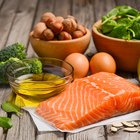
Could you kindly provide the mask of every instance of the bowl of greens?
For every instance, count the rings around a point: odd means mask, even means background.
[[[109,53],[113,56],[116,61],[117,65],[117,69],[125,71],[133,72],[137,72],[137,68],[138,60],[140,56],[140,11],[137,10],[129,6],[117,6],[107,13],[107,15],[103,16],[101,20],[98,21],[93,25],[92,30],[92,35],[95,46],[97,50],[97,51],[101,51]]]
[[[18,60],[9,65],[6,71],[9,83],[12,89],[13,93],[12,97],[10,100],[16,105],[22,107],[35,107],[41,102],[49,98],[62,92],[66,87],[69,84],[73,81],[73,67],[68,63],[62,60],[53,58],[26,58],[28,59],[24,59],[21,61]]]

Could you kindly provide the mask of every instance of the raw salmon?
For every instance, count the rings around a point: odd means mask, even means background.
[[[127,80],[121,77],[111,73],[101,72],[84,78],[78,79],[76,80],[67,87],[66,90],[57,96],[51,98],[43,102],[42,101],[38,107],[37,106],[36,112],[41,116],[49,123],[53,126],[61,130],[71,130],[91,124],[110,117],[123,114],[134,111],[140,109],[140,87],[137,86],[131,83]]]

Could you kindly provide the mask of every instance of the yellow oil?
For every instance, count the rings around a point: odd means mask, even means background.
[[[15,104],[21,107],[36,107],[40,102],[45,100],[52,96],[56,95],[64,90],[65,86],[65,80],[63,79],[59,76],[54,74],[47,73],[44,73],[40,74],[31,74],[20,76],[15,82],[17,83],[17,87],[16,85],[13,90],[15,94],[14,101]]]

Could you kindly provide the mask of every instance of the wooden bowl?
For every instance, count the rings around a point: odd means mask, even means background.
[[[99,31],[101,28],[101,20],[95,23],[92,28],[92,35],[95,46],[97,50],[97,51],[102,52],[106,52],[110,54],[114,57],[115,60],[117,65],[117,69],[130,72],[136,72],[137,70],[138,59],[140,58],[140,41],[136,40],[127,40],[119,39],[111,37],[104,35]]]
[[[34,50],[40,58],[41,57],[52,57],[64,60],[69,54],[77,52],[78,53],[84,53],[88,47],[90,40],[91,34],[89,30],[87,28],[87,33],[82,37],[76,39],[61,41],[57,40],[59,41],[46,41],[35,38],[32,36],[33,32],[30,33],[30,41],[32,46]]]

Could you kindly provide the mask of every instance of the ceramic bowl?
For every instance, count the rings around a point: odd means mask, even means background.
[[[130,72],[136,72],[137,70],[137,66],[138,60],[140,57],[140,41],[136,40],[127,40],[119,39],[111,37],[104,35],[100,32],[101,26],[101,20],[95,23],[92,28],[92,35],[95,46],[97,50],[97,51],[102,52],[106,52],[110,54],[114,57],[115,60],[117,65],[117,69]]]
[[[91,34],[89,30],[87,29],[86,28],[87,32],[83,37],[81,37],[76,39],[61,41],[57,40],[59,41],[46,41],[35,38],[32,36],[33,32],[30,33],[30,41],[33,48],[36,53],[39,57],[52,57],[64,60],[69,54],[77,52],[78,53],[84,53],[88,47],[90,40]]]

